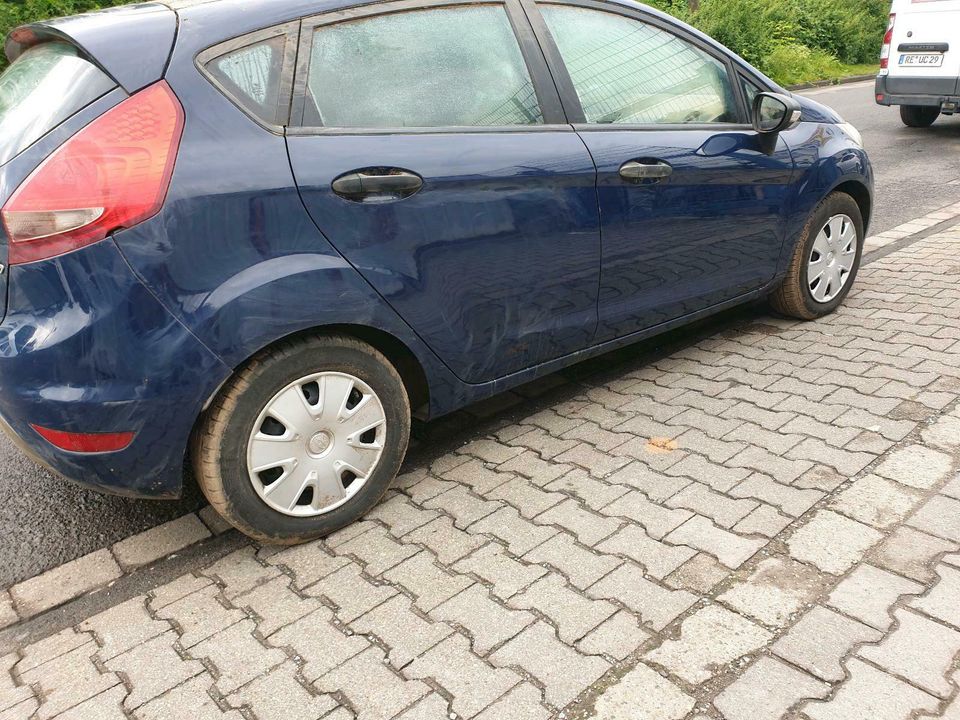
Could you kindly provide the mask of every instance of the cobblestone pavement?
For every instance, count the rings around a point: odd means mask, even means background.
[[[305,720],[481,718],[485,720],[598,717],[613,720],[747,719],[894,720],[925,716],[960,720],[960,226],[894,252],[867,267],[846,307],[830,318],[809,325],[756,315],[663,359],[587,378],[559,401],[521,419],[497,422],[490,435],[402,475],[386,501],[367,519],[321,542],[283,550],[250,546],[0,658],[0,718]]]

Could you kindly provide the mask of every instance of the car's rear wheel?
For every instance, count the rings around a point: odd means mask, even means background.
[[[853,285],[860,267],[864,238],[863,218],[859,207],[852,197],[844,193],[837,192],[830,195],[817,206],[804,229],[793,255],[785,280],[770,298],[772,307],[782,314],[805,320],[812,320],[831,313],[843,302]]]
[[[268,542],[295,543],[321,537],[352,523],[377,504],[397,474],[408,446],[410,427],[410,403],[402,379],[386,357],[371,346],[346,336],[322,336],[286,342],[254,358],[227,383],[207,412],[193,441],[192,460],[197,481],[211,505],[233,525],[249,536]]]
[[[900,112],[902,121],[906,126],[914,128],[928,128],[938,119],[941,113],[939,107],[925,106],[900,106]]]

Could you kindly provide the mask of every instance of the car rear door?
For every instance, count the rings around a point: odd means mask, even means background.
[[[892,13],[896,16],[890,46],[889,75],[886,86],[887,92],[893,96],[899,93],[956,96],[960,80],[960,0],[899,0],[894,3]]]
[[[596,162],[603,240],[599,341],[625,336],[744,296],[773,280],[781,252],[784,203],[794,168],[790,151],[781,139],[773,149],[765,147],[749,124],[739,76],[731,61],[697,37],[663,18],[611,3],[561,1],[526,5],[561,90],[567,111]]]
[[[436,353],[457,376],[469,383],[486,382],[589,346],[596,330],[600,259],[600,241],[594,165],[585,146],[566,120],[543,58],[518,3],[400,2],[355,8],[304,21],[288,146],[291,164],[304,201],[319,229]]]

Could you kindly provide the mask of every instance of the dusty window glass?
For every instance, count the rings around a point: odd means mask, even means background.
[[[752,113],[753,105],[756,97],[761,91],[761,89],[751,81],[741,75],[741,81],[744,91],[747,103],[748,110]]]
[[[261,119],[269,123],[279,123],[279,104],[286,37],[280,36],[236,50],[215,59],[207,65],[208,70],[227,90],[234,98]]]
[[[116,83],[92,63],[80,57],[76,48],[66,43],[50,42],[29,49],[0,76],[0,165],[8,161],[67,119],[115,87]]]
[[[737,122],[737,114],[728,74],[724,65],[696,47],[672,34],[631,18],[607,12],[567,6],[544,5],[541,10],[569,72],[589,123],[672,124]]]
[[[544,122],[533,86],[506,12],[501,6],[472,6],[409,11],[318,27],[312,45],[305,125],[344,128],[376,128],[533,125]]]

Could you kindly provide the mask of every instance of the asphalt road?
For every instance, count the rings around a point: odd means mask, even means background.
[[[201,507],[202,500],[195,488],[189,488],[185,498],[177,502],[138,501],[109,497],[84,490],[54,477],[24,458],[7,438],[0,436],[0,588],[4,587]],[[872,82],[808,92],[810,96],[835,108],[843,117],[861,130],[877,172],[877,202],[871,233],[880,232],[959,200],[960,188],[960,168],[956,161],[960,147],[960,118],[943,118],[929,130],[909,130],[900,123],[898,110],[874,105]]]

